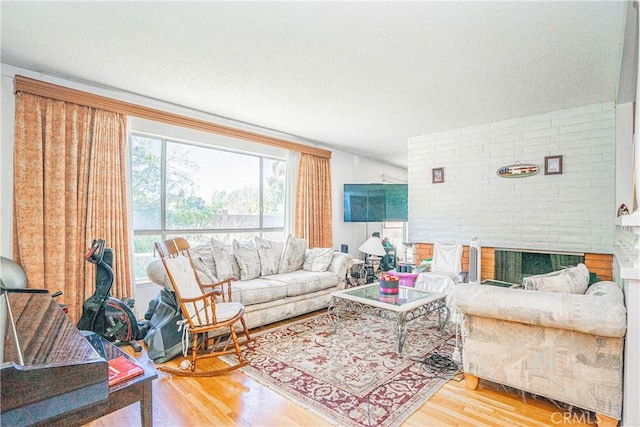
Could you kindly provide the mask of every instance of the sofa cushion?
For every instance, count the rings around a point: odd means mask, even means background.
[[[314,248],[312,249],[307,249],[306,252],[303,264],[303,270],[315,272],[321,272],[326,271],[330,264],[333,258],[333,248]]]
[[[280,266],[279,269],[279,273],[289,273],[301,269],[303,265],[305,253],[307,248],[307,243],[305,239],[298,238],[292,235],[289,235],[285,244]]]
[[[214,260],[212,248],[210,242],[204,244],[191,247],[189,250],[190,255],[194,261],[197,259],[201,260],[206,266],[209,273],[215,276],[216,274],[215,260]]]
[[[578,266],[572,267],[549,273],[527,277],[523,279],[523,284],[526,290],[536,290],[546,292],[556,292],[565,293],[584,294],[587,288],[589,280],[589,272],[586,266],[582,262]]]
[[[593,295],[605,298],[612,299],[619,302],[624,303],[624,295],[621,288],[614,282],[610,281],[601,281],[595,283],[589,287],[585,293],[585,295]]]
[[[233,253],[233,249],[224,243],[215,239],[211,239],[211,244],[215,266],[215,275],[219,280],[223,280],[234,277],[236,278],[240,278],[240,269],[236,259]]]
[[[284,273],[269,277],[269,280],[276,281],[287,285],[287,296],[289,297],[306,294],[329,288],[335,286],[339,283],[339,278],[334,273],[326,271],[324,272],[311,272],[303,270],[299,270],[289,273]]]
[[[264,276],[274,275],[278,273],[282,256],[284,245],[282,242],[278,242],[272,241],[258,237],[255,237],[255,243],[259,258],[261,271],[259,275]]]
[[[250,280],[237,282],[233,282],[232,287],[232,301],[239,302],[246,306],[284,299],[287,297],[287,289],[288,285],[286,283],[263,278],[258,278]]]
[[[243,281],[254,279],[260,276],[261,269],[260,268],[260,261],[257,250],[253,242],[241,243],[234,239],[233,244],[233,251],[240,270],[240,280]]]
[[[212,284],[218,282],[217,277],[213,274],[209,268],[201,258],[192,258],[194,266],[198,275],[199,280],[203,284]]]
[[[327,270],[337,275],[338,277],[343,278],[343,281],[346,280],[346,274],[348,269],[351,268],[351,264],[353,259],[351,255],[347,253],[337,252],[333,252],[332,260]]]

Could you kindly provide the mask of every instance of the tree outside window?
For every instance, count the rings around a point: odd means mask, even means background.
[[[131,137],[131,159],[135,265],[136,281],[146,280],[146,267],[153,258],[153,243],[158,240],[179,236],[185,236],[192,246],[208,242],[211,237],[231,243],[233,239],[243,242],[259,236],[275,240],[284,240],[284,227],[286,162],[282,159],[277,159],[256,155],[228,151],[204,145],[180,142],[133,133]]]

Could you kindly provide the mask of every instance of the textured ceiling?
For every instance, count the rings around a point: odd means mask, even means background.
[[[1,59],[3,63],[77,81],[92,82],[295,135],[329,146],[407,166],[407,137],[449,129],[598,102],[614,100],[620,68],[626,3],[617,1],[595,2],[113,2],[15,2],[1,1]]]

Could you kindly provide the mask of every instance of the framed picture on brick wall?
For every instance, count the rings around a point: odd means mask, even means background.
[[[432,168],[432,183],[443,183],[444,181],[444,168]]]
[[[562,174],[563,172],[563,159],[561,154],[556,156],[549,156],[545,157],[545,175],[549,175]]]

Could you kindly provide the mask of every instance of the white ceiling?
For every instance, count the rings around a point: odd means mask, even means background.
[[[1,5],[1,63],[78,81],[87,81],[276,130],[406,167],[407,137],[592,103],[614,100],[620,67],[626,3],[618,1],[592,2],[112,2],[17,2],[2,0]]]

